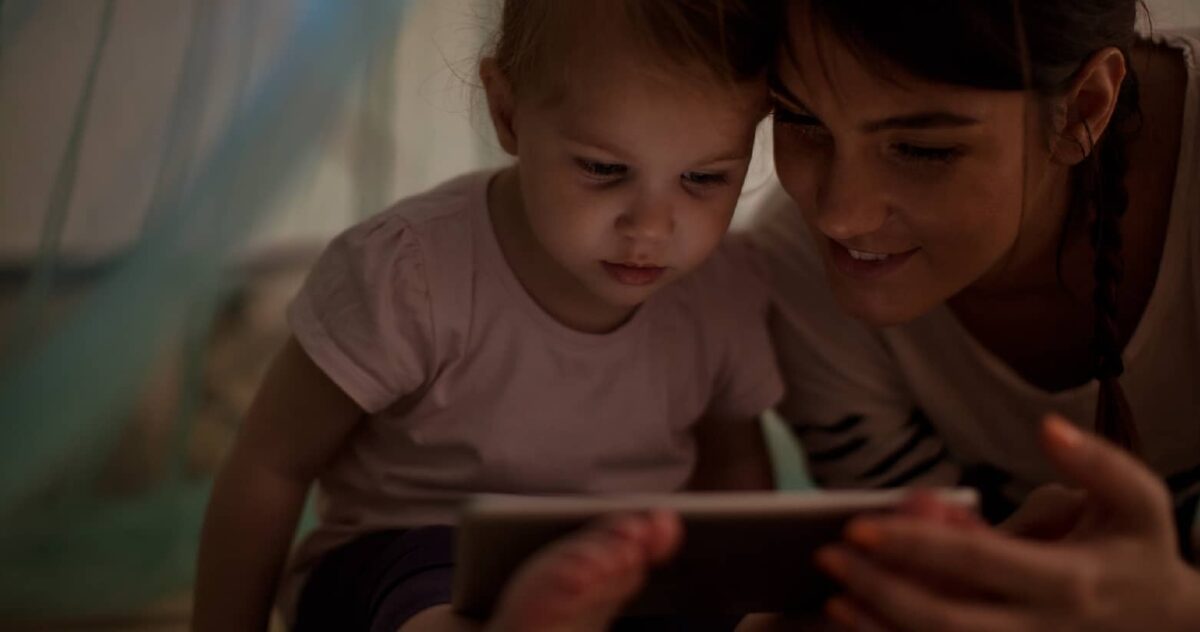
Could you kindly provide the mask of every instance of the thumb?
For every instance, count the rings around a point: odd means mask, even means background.
[[[1043,446],[1053,464],[1064,476],[1087,492],[1088,497],[1104,509],[1108,519],[1122,526],[1137,529],[1153,528],[1169,534],[1172,523],[1170,519],[1171,500],[1165,486],[1154,473],[1129,453],[1102,438],[1081,431],[1061,416],[1051,414],[1044,420],[1042,430]]]
[[[1046,540],[1057,540],[1069,533],[1075,526],[1083,512],[1088,495],[1081,490],[1068,488],[1058,484],[1049,484],[1036,489],[1027,496],[1019,508],[1008,518],[998,526],[1002,530],[1019,537]]]

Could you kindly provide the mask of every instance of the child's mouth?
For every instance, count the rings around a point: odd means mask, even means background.
[[[657,281],[665,271],[666,267],[625,263],[616,263],[602,260],[602,265],[609,274],[620,283],[632,286],[642,286],[651,284]]]

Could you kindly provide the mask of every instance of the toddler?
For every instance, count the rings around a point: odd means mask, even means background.
[[[510,629],[605,630],[651,567],[669,556],[682,536],[676,517],[666,514],[617,516],[549,547],[518,572],[489,621],[475,623],[449,610],[455,508],[469,493],[580,494],[768,487],[772,483],[757,419],[783,392],[765,326],[767,299],[740,248],[723,240],[750,162],[756,125],[768,111],[763,72],[772,43],[745,0],[506,0],[497,46],[479,68],[498,142],[516,161],[507,168],[463,175],[348,229],[328,246],[287,313],[293,336],[271,367],[213,492],[201,551],[195,623],[200,630],[264,629],[306,490],[317,482],[319,525],[297,548],[282,578],[279,600],[294,629],[394,630]]]

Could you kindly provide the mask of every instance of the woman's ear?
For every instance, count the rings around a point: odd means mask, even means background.
[[[484,87],[490,116],[500,144],[504,151],[513,156],[517,155],[517,138],[514,113],[515,109],[515,101],[511,83],[492,56],[480,60],[479,75]]]
[[[1062,106],[1054,124],[1056,135],[1052,153],[1055,160],[1063,165],[1074,165],[1086,159],[1109,124],[1118,101],[1122,84],[1127,72],[1125,56],[1118,48],[1108,47],[1094,53],[1077,72],[1068,90],[1062,98]]]

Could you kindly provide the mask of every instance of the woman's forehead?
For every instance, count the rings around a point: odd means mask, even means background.
[[[928,80],[917,76],[885,58],[852,48],[841,38],[801,21],[793,25],[780,51],[769,85],[776,99],[786,104],[803,107],[814,114],[876,120],[919,112],[952,111],[967,117],[984,120],[993,115],[997,102],[1006,102],[1019,97],[1019,92],[989,90]]]

